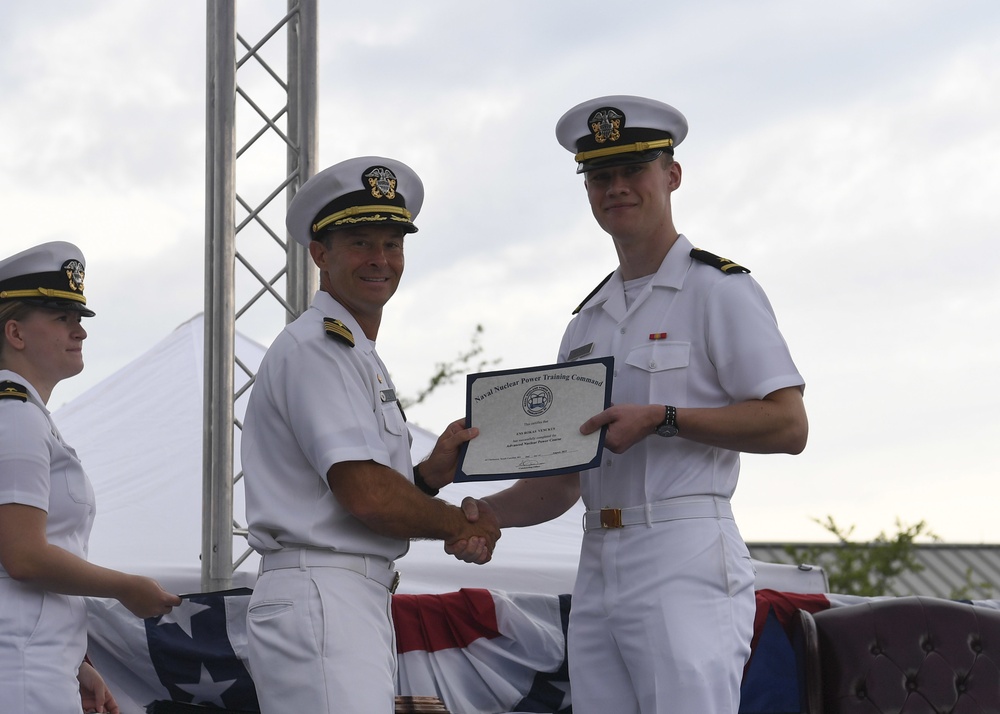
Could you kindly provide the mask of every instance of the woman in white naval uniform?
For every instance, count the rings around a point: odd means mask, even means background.
[[[87,563],[87,545],[95,512],[94,492],[74,450],[63,441],[45,405],[58,381],[79,373],[83,369],[82,342],[87,337],[80,318],[93,315],[83,295],[84,257],[77,247],[67,242],[52,242],[33,247],[0,262],[0,519],[0,709],[6,714],[78,714],[82,712],[118,712],[117,704],[98,673],[85,660],[87,636],[85,606],[81,596],[115,597],[137,616],[148,617],[166,613],[181,601],[150,579],[103,568]]]

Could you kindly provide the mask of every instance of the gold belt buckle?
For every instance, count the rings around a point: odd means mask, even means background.
[[[395,571],[394,574],[392,583],[390,589],[389,587],[390,594],[394,594],[400,584],[401,576],[399,571]]]
[[[602,508],[600,511],[601,528],[622,528],[622,512],[620,508]]]

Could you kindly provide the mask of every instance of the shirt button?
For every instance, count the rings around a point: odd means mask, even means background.
[[[620,334],[624,335],[625,333],[626,335],[626,328],[622,327],[621,329],[620,327]]]
[[[649,365],[650,369],[656,369],[657,366],[655,361],[650,361]]]

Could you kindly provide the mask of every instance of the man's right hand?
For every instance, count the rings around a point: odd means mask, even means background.
[[[467,495],[462,501],[462,510],[469,525],[457,538],[445,542],[443,551],[467,563],[474,563],[481,565],[490,561],[497,541],[500,537],[500,525],[496,515],[486,501],[479,501]]]
[[[465,536],[446,542],[444,546],[445,552],[464,562],[483,564],[490,561],[496,540],[501,536],[497,516],[486,501],[466,497],[462,502],[461,508],[470,526],[485,528],[490,532],[495,533],[495,538],[489,540],[488,536],[475,535]]]

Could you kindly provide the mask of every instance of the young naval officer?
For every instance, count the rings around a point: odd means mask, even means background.
[[[670,195],[681,186],[682,172],[672,153],[687,135],[687,120],[672,106],[637,96],[604,96],[577,105],[557,121],[558,142],[575,155],[595,220],[612,237],[620,266],[583,301],[563,334],[558,361],[614,356],[613,406],[581,424],[583,434],[608,426],[602,466],[576,474],[523,480],[483,500],[462,502],[470,518],[488,513],[498,518],[501,527],[527,526],[557,517],[582,495],[586,508],[581,554],[569,623],[569,667],[575,714],[737,713],[743,667],[749,656],[755,608],[753,568],[730,507],[739,472],[740,452],[798,454],[806,445],[808,426],[802,397],[804,386],[764,292],[744,267],[697,249],[674,228]]]
[[[457,420],[444,431],[427,460],[412,468],[408,430],[390,376],[375,347],[383,308],[395,292],[404,268],[404,237],[417,231],[414,221],[423,201],[423,185],[414,170],[394,159],[371,156],[346,160],[316,174],[299,189],[288,208],[286,223],[290,236],[307,247],[320,272],[320,287],[310,307],[278,336],[263,358],[248,405],[242,441],[249,542],[262,556],[261,573],[253,592],[248,615],[249,661],[262,713],[393,714],[395,689],[395,643],[390,601],[396,578],[394,561],[406,553],[410,538],[440,539],[448,543],[472,539],[473,551],[465,560],[486,563],[501,532],[493,520],[482,518],[470,524],[461,509],[432,496],[454,477],[459,447],[477,434]]]
[[[0,260],[0,710],[5,714],[119,712],[119,706],[100,675],[87,659],[87,609],[83,596],[116,598],[137,617],[146,618],[166,614],[182,602],[178,596],[164,591],[155,580],[106,568],[88,561],[89,540],[96,513],[95,491],[75,450],[64,441],[47,407],[53,389],[63,380],[79,374],[84,369],[83,344],[88,335],[81,318],[94,316],[83,293],[87,264],[76,244],[51,240]]]

